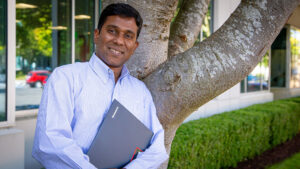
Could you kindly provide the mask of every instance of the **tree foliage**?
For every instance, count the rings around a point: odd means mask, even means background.
[[[16,26],[17,32],[16,30],[17,42],[17,56],[20,56],[28,61],[29,65],[34,62],[37,58],[42,57],[51,57],[52,53],[52,44],[51,37],[52,31],[50,28],[52,24],[51,15],[51,3],[41,3],[38,9],[37,8],[29,9],[16,9],[16,13],[17,17],[16,20]]]

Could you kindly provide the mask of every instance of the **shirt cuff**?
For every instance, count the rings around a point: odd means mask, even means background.
[[[146,167],[143,167],[139,164],[133,160],[133,161],[128,164],[123,168],[127,169],[143,169]]]

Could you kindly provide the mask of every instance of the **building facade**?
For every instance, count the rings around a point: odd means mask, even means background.
[[[257,104],[290,97],[295,97],[300,95],[300,90],[299,85],[300,81],[299,77],[300,63],[299,47],[300,39],[300,7],[298,6],[295,10],[278,36],[273,43],[269,50],[262,59],[261,61],[247,77],[241,82],[209,102],[202,106],[185,120],[185,122],[196,119],[211,116],[211,115],[241,108],[249,106],[253,104]],[[213,11],[213,31],[215,31],[229,18],[231,14],[236,8],[239,5],[240,1],[230,0],[214,0]]]
[[[0,168],[23,168],[38,169],[43,167],[31,156],[37,114],[43,86],[51,72],[58,66],[78,62],[88,61],[94,49],[93,40],[93,33],[98,21],[99,13],[101,6],[101,0],[0,0],[0,150]],[[266,102],[278,99],[300,95],[300,7],[298,7],[288,21],[262,60],[252,72],[243,81],[201,107],[185,120],[187,121],[210,116],[214,114],[236,109],[258,103]],[[220,27],[228,18],[241,1],[233,0],[213,0],[210,5],[208,13],[204,21],[198,42],[203,40]]]

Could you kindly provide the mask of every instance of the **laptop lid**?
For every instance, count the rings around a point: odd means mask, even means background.
[[[131,161],[136,153],[136,152],[140,150],[144,151],[148,146],[150,142],[153,135],[153,132],[150,130],[130,112],[120,103],[116,100],[114,100],[96,135],[87,154],[90,158],[90,162],[98,168],[119,168],[123,167]]]

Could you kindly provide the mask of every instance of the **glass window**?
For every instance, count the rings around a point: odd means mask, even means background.
[[[291,27],[290,31],[290,35],[291,53],[291,73],[290,84],[290,88],[300,88],[300,29],[299,29],[292,27]]]
[[[38,108],[42,92],[42,88],[51,72],[55,67],[66,64],[71,63],[71,51],[72,43],[71,39],[72,25],[71,19],[72,9],[71,0],[16,0],[16,55],[16,110]]]
[[[94,50],[93,40],[94,36],[95,14],[95,1],[88,1],[76,0],[75,3],[75,61],[78,62],[83,62],[88,61],[92,54]]]
[[[268,51],[263,57],[262,59],[254,69],[247,77],[247,78],[241,81],[241,93],[259,91],[268,90],[269,88],[269,64],[270,52]]]
[[[4,121],[7,120],[6,111],[6,94],[7,92],[6,87],[7,82],[6,78],[7,76],[6,72],[7,66],[7,1],[5,0],[0,0],[0,121]]]
[[[260,89],[261,79],[260,74],[261,76],[261,63],[259,63],[254,69],[247,77],[247,92],[259,91]]]
[[[241,81],[240,84],[240,91],[241,93],[245,93],[246,92],[245,87],[245,79]]]
[[[285,87],[286,83],[286,50],[287,28],[283,28],[273,43],[271,47],[271,87]]]
[[[269,90],[269,86],[270,72],[270,51],[268,51],[263,58],[260,64],[261,68],[261,89],[264,90]]]
[[[78,61],[83,62],[88,61],[94,49],[93,41],[94,27],[95,23],[94,25],[95,17],[94,19],[95,9],[95,1],[87,0],[76,0],[75,3],[75,61]]]

